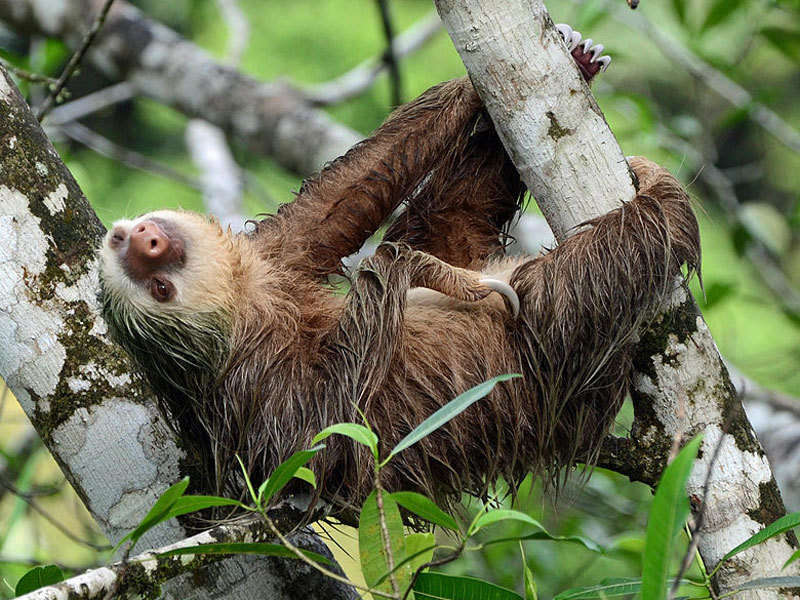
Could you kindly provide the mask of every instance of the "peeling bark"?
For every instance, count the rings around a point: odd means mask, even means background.
[[[590,96],[540,0],[498,0],[490,4],[476,0],[435,0],[440,15],[509,152],[558,239],[563,239],[583,222],[615,208],[635,194],[627,164],[596,103]],[[710,460],[723,432],[727,432],[709,487],[699,551],[709,571],[725,553],[786,512],[765,455],[752,430],[705,322],[686,287],[680,285],[657,323],[641,335],[634,398],[636,417],[630,440],[611,440],[603,457],[605,464],[653,485],[661,474],[676,436],[685,441],[702,432],[704,441],[687,487],[693,510],[697,510]],[[799,566],[780,571],[797,544],[793,536],[781,536],[735,557],[721,568],[712,582],[720,593],[735,590],[739,584],[761,577],[799,573]],[[793,590],[758,590],[741,593],[737,598],[794,598]]]
[[[115,542],[135,526],[161,493],[183,474],[174,436],[158,412],[149,392],[122,352],[108,340],[97,302],[98,283],[95,251],[104,233],[103,227],[5,71],[0,68],[0,372],[59,465],[108,538]],[[247,599],[262,596],[264,590],[276,590],[273,597],[309,600],[309,590],[317,589],[319,598],[330,598],[328,581],[324,576],[301,569],[303,586],[283,587],[295,563],[256,558],[239,557],[205,566],[197,577],[170,581],[164,588],[165,597],[182,598],[222,597]],[[173,520],[149,532],[140,540],[143,547],[158,547],[185,537],[187,532]],[[338,585],[343,598],[351,588]]]
[[[307,175],[316,171],[326,162],[344,153],[363,136],[335,122],[323,112],[312,107],[304,98],[303,94],[286,83],[264,83],[216,60],[172,30],[146,17],[137,9],[123,0],[116,0],[106,21],[88,55],[90,62],[112,79],[129,81],[138,92],[171,106],[189,116],[203,119],[216,125],[252,150],[271,156],[284,167],[301,175]],[[97,0],[51,0],[45,3],[34,0],[0,0],[0,18],[19,31],[34,32],[61,39],[71,46],[77,45],[102,2]]]

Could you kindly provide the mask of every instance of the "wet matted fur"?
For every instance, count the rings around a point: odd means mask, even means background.
[[[502,259],[502,232],[519,207],[523,188],[467,78],[438,85],[394,113],[378,131],[303,185],[296,199],[259,223],[250,234],[233,235],[196,214],[164,211],[138,218],[168,220],[172,237],[186,247],[181,262],[153,267],[154,276],[169,278],[177,291],[169,302],[157,302],[147,294],[147,281],[133,281],[125,270],[125,256],[103,246],[103,295],[105,314],[114,336],[139,362],[185,441],[197,489],[237,495],[241,492],[236,455],[242,458],[253,480],[260,481],[293,452],[308,447],[313,436],[331,423],[360,422],[362,413],[378,434],[382,454],[442,405],[476,384],[503,373],[521,373],[524,377],[499,384],[492,393],[449,423],[393,459],[383,475],[386,488],[422,491],[449,505],[465,493],[481,493],[501,475],[513,485],[530,471],[553,478],[561,470],[593,456],[612,423],[630,382],[635,334],[673,289],[683,264],[700,265],[699,231],[686,194],[672,175],[645,159],[631,160],[640,182],[637,198],[586,224],[581,231],[540,258]],[[333,435],[311,464],[319,481],[318,493],[339,508],[358,507],[372,487],[373,462],[369,451],[348,439]],[[333,292],[326,278],[341,269],[341,259],[357,250],[403,201],[408,207],[389,229],[390,240],[354,274],[346,297]],[[484,275],[509,282],[520,298],[521,310],[515,319],[500,297],[479,281]]]

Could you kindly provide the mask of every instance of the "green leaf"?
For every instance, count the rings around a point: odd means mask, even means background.
[[[704,32],[720,24],[731,17],[741,6],[745,0],[715,0],[706,16],[705,20],[701,27],[701,32]]]
[[[290,549],[280,544],[264,543],[215,543],[211,544],[199,545],[178,548],[157,554],[164,557],[183,555],[209,555],[232,554],[253,554],[298,559],[300,558]],[[311,551],[300,549],[300,552],[308,558],[325,565],[333,564],[327,557]]]
[[[544,527],[537,520],[522,512],[510,509],[496,509],[482,514],[476,519],[467,534],[468,537],[475,534],[480,529],[487,526],[501,521],[510,520],[521,521],[533,526],[540,530],[544,531]]]
[[[542,540],[559,542],[576,543],[581,545],[592,552],[605,553],[605,549],[602,546],[590,539],[582,536],[556,536],[551,534],[543,528],[542,530],[523,536],[513,536],[495,539],[482,543],[483,546],[487,546],[500,543],[515,541]]]
[[[790,564],[800,559],[800,550],[796,550],[784,564],[782,568],[785,568]]]
[[[796,588],[800,587],[800,576],[783,576],[781,577],[771,577],[761,578],[749,581],[736,587],[736,591],[755,589],[778,588]]]
[[[685,25],[687,17],[687,0],[672,0],[672,5],[675,12],[681,24]]]
[[[655,494],[648,521],[643,562],[642,597],[651,600],[658,600],[665,597],[668,572],[674,552],[676,536],[689,513],[689,507],[685,486],[689,476],[703,436],[697,436],[682,449],[673,461],[664,471]]]
[[[737,554],[772,537],[779,535],[800,525],[800,512],[796,512],[784,516],[778,519],[763,529],[756,533],[747,540],[734,548],[723,556],[720,562],[722,563]]]
[[[461,394],[431,415],[399,442],[391,452],[383,464],[395,455],[411,446],[448,422],[461,413],[474,403],[489,394],[497,383],[522,376],[518,374],[505,374],[493,378],[472,388]]]
[[[447,575],[439,572],[433,573],[429,572],[420,574],[414,586],[415,599],[420,600],[522,600],[521,596],[512,591],[483,580],[469,577]]]
[[[64,580],[64,575],[59,567],[52,565],[46,565],[44,566],[36,566],[26,572],[19,580],[16,585],[14,590],[15,596],[20,596],[34,591],[40,588],[58,583]]]
[[[436,545],[434,533],[423,533],[412,533],[405,536],[405,546],[406,558],[409,562],[412,572],[414,572],[423,565],[431,561],[433,556]]]
[[[531,570],[527,564],[524,564],[524,582],[525,600],[538,600],[538,595],[537,588],[533,574]]]
[[[259,488],[257,495],[257,501],[259,506],[266,506],[275,494],[283,488],[295,475],[300,467],[304,465],[318,452],[326,446],[319,445],[307,450],[303,450],[296,452],[278,466],[269,477]]]
[[[236,458],[239,464],[249,492],[252,500],[254,503],[258,503],[258,497],[255,492],[252,482],[250,478],[246,467],[244,463],[237,453]]]
[[[170,518],[169,512],[177,500],[183,495],[189,484],[189,477],[187,476],[164,491],[136,528],[120,540],[113,550],[116,551],[125,541],[131,540],[131,549],[141,537],[145,533],[153,527]]]
[[[315,436],[311,443],[316,444],[321,441],[334,434],[344,435],[370,448],[377,461],[378,457],[378,439],[375,433],[366,427],[362,425],[354,423],[337,423],[326,428]]]
[[[523,567],[525,600],[538,600],[538,592],[537,587],[533,573],[528,564],[524,549],[523,543],[520,540],[519,545],[520,553]]]
[[[406,552],[406,556],[402,560],[395,562],[394,573],[403,568],[410,568],[412,572],[425,563],[430,561],[437,546],[433,534],[429,533],[413,533],[405,536]],[[415,541],[415,536],[430,536],[430,545],[417,548],[417,544],[421,544],[421,541]],[[388,579],[390,573],[386,572],[375,582],[375,586],[379,586]]]
[[[213,507],[228,506],[237,506],[243,508],[249,508],[240,501],[216,496],[194,495],[180,497],[176,500],[160,522],[179,516]]]
[[[768,42],[792,61],[800,63],[800,31],[796,30],[792,30],[776,27],[766,27],[761,30],[761,34]]]
[[[598,599],[631,595],[639,592],[642,584],[641,579],[635,578],[609,578],[597,585],[568,589],[556,595],[553,600],[581,600]]]
[[[393,592],[390,578],[384,578],[385,574],[390,571],[388,558],[380,523],[377,501],[377,490],[373,490],[364,503],[359,520],[359,555],[364,579],[368,586],[389,593]],[[398,564],[406,555],[402,521],[398,506],[388,493],[383,492],[382,497],[386,528],[387,528],[393,564]],[[404,590],[411,584],[411,566],[407,564],[392,575],[397,583],[399,589]]]
[[[432,500],[421,494],[413,492],[395,492],[390,495],[399,505],[413,513],[434,524],[452,530],[458,530],[458,525],[453,517],[449,515],[439,508]]]
[[[300,467],[295,474],[294,477],[305,481],[311,485],[315,489],[317,488],[315,473],[306,467]]]

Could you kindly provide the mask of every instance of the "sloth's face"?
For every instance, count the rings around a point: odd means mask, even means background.
[[[131,220],[117,220],[105,237],[101,251],[101,275],[104,293],[116,304],[121,303],[140,313],[157,315],[162,314],[201,313],[216,310],[228,304],[233,257],[229,234],[222,231],[219,226],[194,213],[171,211],[156,211]]]

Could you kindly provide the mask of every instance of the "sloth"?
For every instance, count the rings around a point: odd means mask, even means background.
[[[195,490],[242,495],[239,458],[253,481],[260,481],[329,424],[366,421],[378,434],[382,456],[428,416],[461,393],[499,374],[516,373],[522,377],[505,381],[450,422],[395,457],[380,473],[386,490],[417,490],[450,507],[467,494],[482,495],[501,477],[514,487],[531,471],[554,483],[577,464],[592,464],[630,385],[637,332],[651,321],[687,264],[689,274],[700,265],[699,229],[686,194],[672,175],[643,157],[629,163],[638,180],[638,195],[612,212],[585,223],[573,236],[539,257],[502,257],[507,228],[521,204],[525,190],[468,77],[437,85],[394,112],[374,134],[303,183],[294,200],[237,235],[223,229],[212,219],[184,211],[158,211],[113,224],[101,248],[101,303],[111,333],[145,373],[163,410],[182,438]],[[311,463],[319,481],[315,494],[342,513],[356,509],[373,488],[374,465],[370,451],[346,438],[333,435]],[[342,258],[354,253],[404,203],[405,209],[386,230],[383,244],[352,273],[346,294],[332,285],[329,276],[342,273]],[[595,44],[565,26],[559,28],[587,82],[609,63]]]

